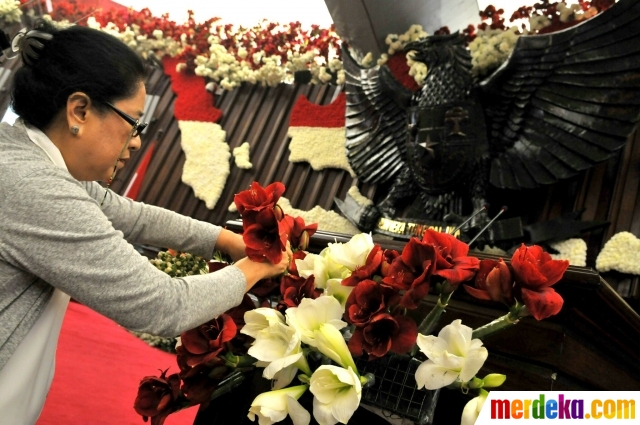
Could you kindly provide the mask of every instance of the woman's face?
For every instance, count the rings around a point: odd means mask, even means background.
[[[114,111],[106,108],[105,112],[100,113],[93,107],[92,119],[87,122],[86,127],[82,129],[82,136],[74,156],[77,158],[75,170],[70,170],[71,174],[79,180],[88,181],[96,180],[101,181],[108,181],[112,175],[115,167],[119,170],[124,167],[130,156],[130,152],[139,149],[141,144],[140,137],[129,138],[133,127]],[[112,102],[113,106],[134,118],[141,119],[145,102],[146,91],[143,83],[141,82],[136,93],[129,98]]]

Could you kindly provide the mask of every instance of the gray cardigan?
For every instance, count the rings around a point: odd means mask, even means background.
[[[42,312],[55,287],[79,301],[129,329],[164,336],[175,336],[209,320],[241,302],[246,284],[245,277],[237,267],[228,267],[212,274],[179,278],[172,278],[158,270],[129,243],[140,243],[172,248],[211,258],[221,227],[195,220],[161,208],[131,201],[110,192],[102,208],[99,204],[106,191],[96,182],[78,182],[66,171],[54,165],[48,157],[21,129],[2,123],[0,129],[0,366],[1,369]]]

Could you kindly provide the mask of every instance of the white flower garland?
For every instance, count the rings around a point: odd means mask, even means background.
[[[2,22],[6,24],[19,23],[21,22],[22,11],[20,9],[21,4],[19,0],[0,0],[0,15]]]
[[[114,36],[122,41],[145,58],[153,56],[160,59],[166,54],[171,56],[175,56],[182,52],[187,45],[185,37],[179,42],[170,37],[165,37],[161,30],[155,30],[152,37],[148,37],[140,34],[140,27],[135,24],[128,26],[122,32],[115,23],[109,22],[106,26],[102,27],[100,23],[96,21],[95,17],[88,17],[86,26],[103,31]]]
[[[550,244],[551,248],[559,252],[558,254],[551,254],[551,258],[558,260],[568,260],[571,266],[575,266],[586,267],[587,249],[587,244],[583,239],[577,238],[570,239],[555,243]]]
[[[213,209],[224,189],[230,170],[230,155],[229,147],[225,140],[226,133],[218,124],[199,121],[179,121],[182,148],[185,153],[186,160],[183,168],[182,181],[193,188],[196,197],[204,201],[208,209]]]
[[[469,44],[469,48],[472,58],[472,72],[474,76],[484,76],[498,67],[507,59],[514,47],[520,35],[516,26],[513,26],[505,31],[498,29],[493,29],[479,30],[475,39]],[[592,7],[583,12],[579,4],[573,4],[569,6],[564,2],[559,2],[556,7],[560,15],[560,22],[566,22],[574,20],[579,21],[594,16],[598,11]],[[523,29],[523,35],[535,34],[540,30],[551,25],[551,21],[547,16],[534,14],[529,19],[529,29]]]
[[[345,127],[340,127],[332,128],[310,127],[301,126],[299,127],[289,127],[288,134],[292,139],[289,145],[290,154],[289,159],[290,162],[308,162],[314,170],[318,171],[327,168],[338,168],[346,170],[353,176],[356,176],[349,164],[346,155],[345,140]]]
[[[613,236],[605,245],[599,254],[596,260],[596,269],[601,272],[605,272],[613,270],[624,273],[640,275],[640,239],[629,232],[620,232]]]
[[[388,54],[392,55],[396,52],[400,51],[404,51],[407,44],[428,36],[428,33],[424,31],[421,25],[414,24],[404,33],[400,35],[394,34],[390,34],[386,36],[385,43],[389,46],[388,50]]]
[[[519,36],[517,33],[518,29],[515,26],[506,31],[495,29],[479,30],[475,39],[469,44],[469,48],[472,60],[472,71],[473,75],[486,75],[488,71],[496,68],[505,61],[512,51]]]
[[[250,161],[250,154],[249,156],[250,147],[249,143],[245,141],[241,146],[234,148],[232,152],[235,159],[235,163],[238,168],[245,169],[251,169],[253,165]]]

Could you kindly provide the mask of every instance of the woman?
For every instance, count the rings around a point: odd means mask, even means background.
[[[205,322],[240,303],[244,293],[260,279],[284,273],[291,253],[288,249],[280,264],[256,263],[244,258],[244,244],[240,236],[214,225],[196,220],[156,207],[134,202],[107,191],[95,180],[109,181],[140,146],[141,117],[145,99],[145,68],[137,55],[116,38],[96,30],[76,26],[61,30],[41,22],[37,28],[16,40],[24,66],[15,73],[12,91],[12,107],[21,118],[12,126],[0,124],[0,321],[0,418],[11,418],[11,424],[31,424],[37,420],[52,379],[55,350],[62,319],[70,296],[130,329],[165,336],[174,336]],[[144,243],[191,252],[209,259],[216,249],[228,252],[236,261],[235,265],[211,274],[173,279],[150,264],[130,243]]]

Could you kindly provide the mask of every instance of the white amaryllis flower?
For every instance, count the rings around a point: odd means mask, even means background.
[[[322,251],[321,255],[330,261],[345,268],[351,273],[358,267],[365,265],[367,257],[374,246],[372,238],[370,234],[361,233],[354,236],[346,243],[329,243],[327,247]],[[330,276],[335,278],[340,277],[344,278],[348,276]]]
[[[303,298],[298,307],[288,308],[286,311],[286,317],[287,323],[300,333],[302,342],[316,348],[316,335],[315,331],[320,329],[321,325],[326,324],[330,325],[339,330],[348,324],[341,320],[344,310],[339,301],[333,297],[329,296],[322,296],[316,299]]]
[[[325,289],[327,280],[330,279],[328,271],[328,265],[326,260],[320,255],[308,253],[304,259],[296,259],[295,261],[296,267],[300,276],[306,279],[312,275],[314,276],[314,283],[316,288]]]
[[[349,420],[359,405],[361,397],[362,385],[358,376],[352,368],[345,369],[337,366],[327,365],[322,365],[316,370],[311,377],[310,382],[310,391],[314,394],[313,409],[313,413],[314,417],[320,425],[333,425],[339,422],[347,425]]]
[[[308,425],[310,422],[310,415],[307,410],[302,407],[297,400],[307,389],[307,385],[302,385],[263,393],[257,396],[252,403],[247,417],[254,422],[257,415],[259,425],[269,425],[284,420],[287,416],[290,416],[294,425]]]
[[[264,329],[269,327],[270,324],[275,323],[280,323],[285,324],[284,316],[279,312],[271,308],[259,308],[247,311],[244,315],[245,324],[240,332],[256,339],[258,333]]]
[[[415,378],[418,388],[424,387],[430,390],[434,390],[449,385],[458,379],[463,382],[467,382],[473,378],[483,365],[488,355],[487,349],[482,346],[482,341],[478,339],[472,339],[472,329],[461,324],[461,320],[457,319],[442,329],[437,337],[432,335],[426,336],[418,333],[417,342],[420,349],[429,359],[421,364],[417,369]]]
[[[311,372],[302,351],[299,334],[292,328],[283,323],[275,322],[256,334],[255,341],[248,351],[249,355],[266,364],[262,377],[269,379],[276,379],[274,386],[275,389],[283,388],[291,383],[298,369],[302,370],[306,374],[310,376]]]
[[[480,394],[476,397],[470,400],[465,406],[462,413],[461,421],[461,425],[474,425],[485,402],[488,395],[487,391],[481,389]]]
[[[344,309],[346,305],[346,302],[350,294],[356,287],[345,286],[341,284],[343,279],[329,279],[326,283],[325,288],[324,295],[332,296],[338,300],[343,308]]]
[[[319,329],[315,331],[316,348],[323,354],[340,365],[345,368],[351,367],[355,372],[357,369],[349,349],[341,332],[333,326],[325,323],[326,324],[321,324]]]

